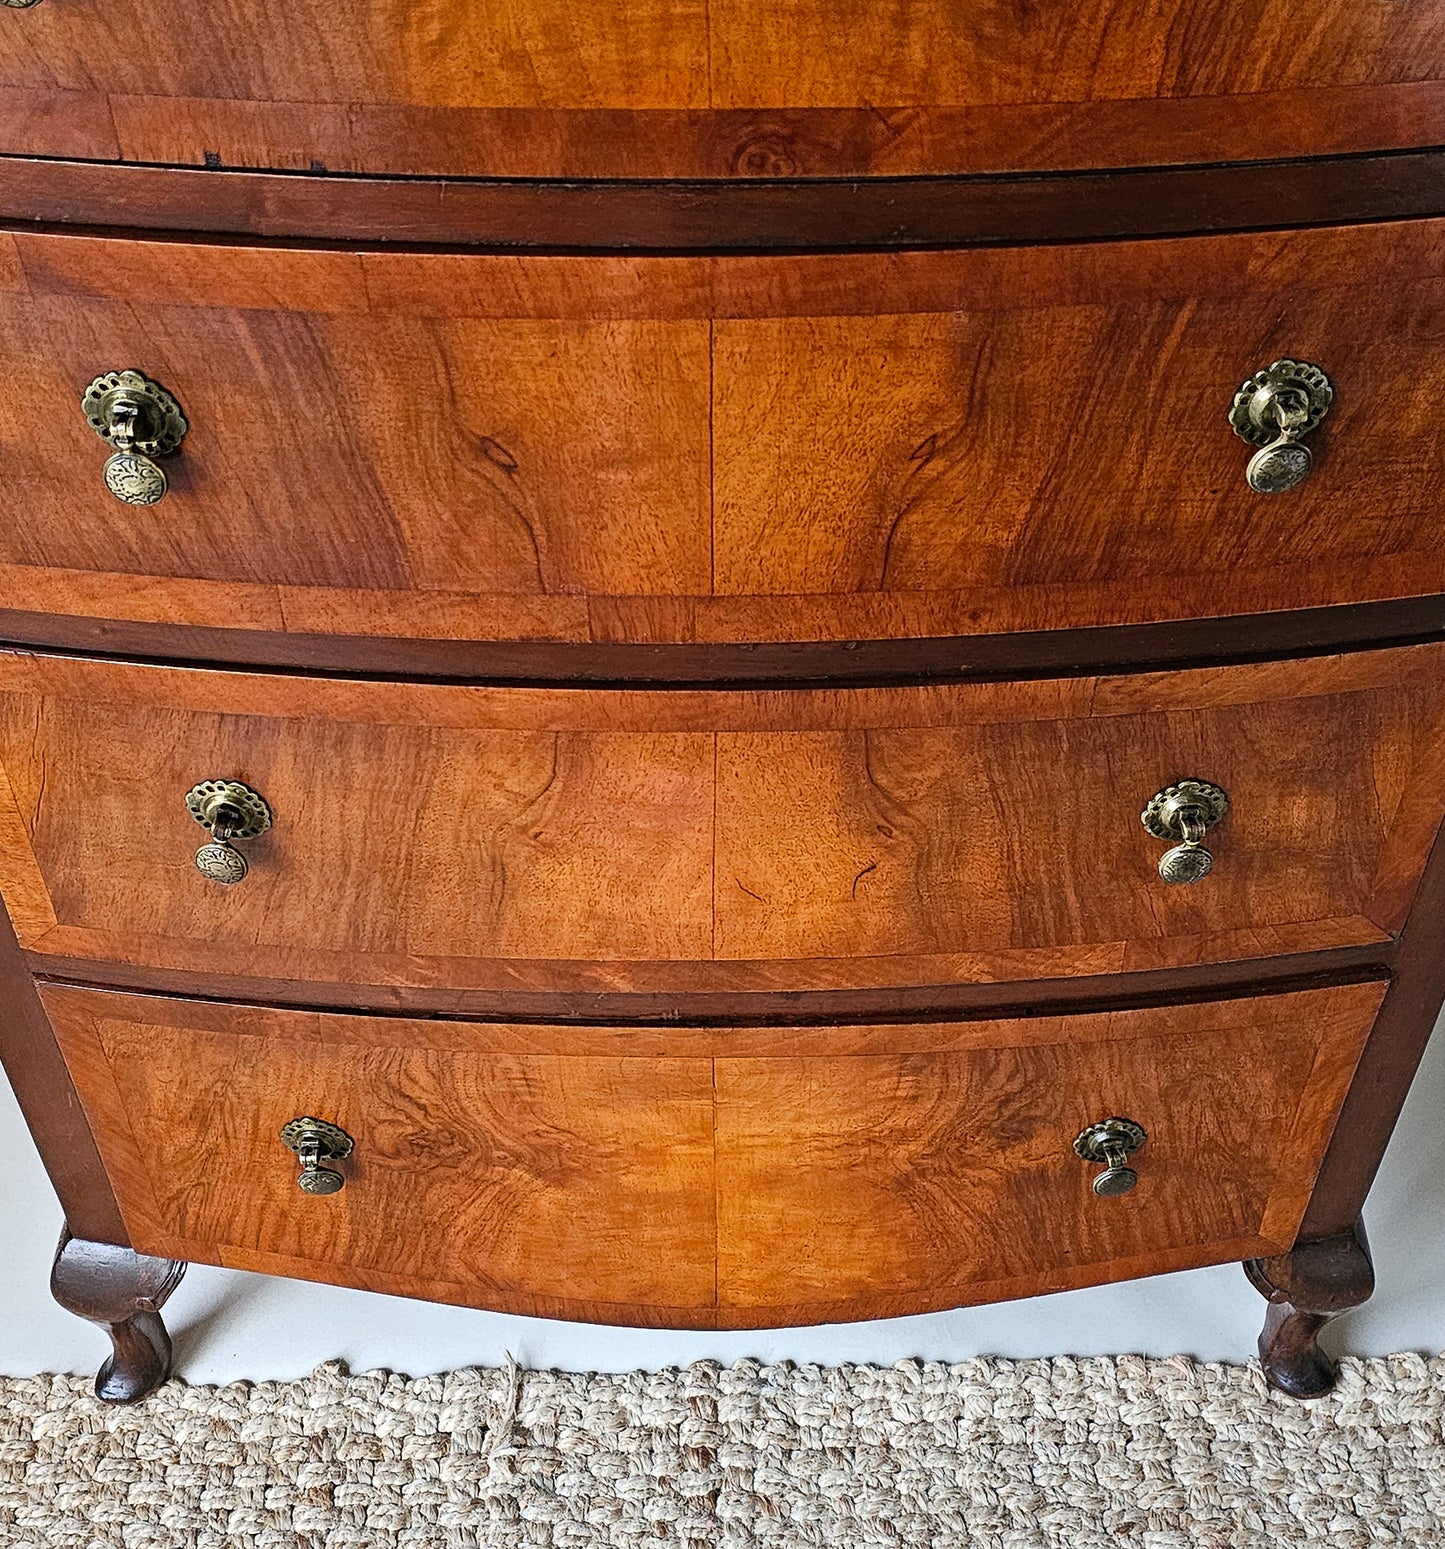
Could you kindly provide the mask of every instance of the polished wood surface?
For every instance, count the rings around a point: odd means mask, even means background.
[[[1354,1069],[1380,987],[1356,986],[1307,998],[1182,1008],[1079,1026],[999,1030],[1012,1046],[978,1047],[969,1055],[911,1052],[835,1061],[777,1058],[716,1061],[720,1301],[742,1308],[807,1307],[819,1322],[827,1307],[891,1295],[927,1297],[932,1287],[980,1282],[1054,1289],[1053,1274],[1104,1260],[1139,1262],[1154,1246],[1234,1242],[1252,1233],[1290,1240],[1342,1093]],[[1124,1115],[1144,1125],[1150,1138],[1131,1161],[1141,1180],[1133,1194],[1101,1201],[1086,1184],[1100,1169],[1074,1157],[1072,1139],[1088,1122]],[[1303,1022],[1316,1013],[1325,1021],[1321,1035]],[[1114,1041],[1134,1031],[1138,1044]]]
[[[7,17],[0,67],[0,150],[146,162],[505,176],[752,177],[931,173],[1260,158],[1287,148],[1299,154],[1434,143],[1445,78],[1445,27],[1434,8],[1366,0],[1319,15],[1288,0],[1264,0],[1245,14],[1217,0],[1178,11],[1135,0],[1097,0],[1067,8],[966,8],[940,0],[883,6],[863,0],[758,5],[757,0],[529,0],[479,0],[462,8],[439,0],[382,0],[350,10],[294,0],[282,11],[186,0],[168,10],[153,39],[98,0],[51,1]]]
[[[1445,645],[1306,661],[1100,679],[779,693],[482,689],[220,673],[0,654],[0,760],[10,793],[0,809],[0,885],[32,962],[48,955],[186,971],[468,990],[628,992],[861,989],[1153,969],[1384,942],[1403,922],[1445,801]],[[1155,790],[1191,773],[1225,785],[1234,806],[1212,842],[1219,864],[1203,885],[1170,888],[1154,871],[1164,845],[1143,832],[1138,811]],[[272,803],[276,826],[248,848],[253,873],[234,889],[206,882],[190,863],[201,834],[184,808],[184,792],[202,778],[242,778]]]
[[[114,1245],[126,1243],[125,1228],[95,1142],[10,922],[0,905],[0,1065],[19,1104],[70,1227],[80,1239]],[[6,851],[14,838],[0,835],[0,852]]]
[[[1337,1378],[1336,1362],[1317,1344],[1320,1332],[1334,1318],[1369,1299],[1375,1288],[1374,1270],[1363,1222],[1358,1220],[1349,1231],[1327,1238],[1301,1242],[1285,1254],[1247,1261],[1243,1267],[1250,1281],[1269,1301],[1265,1326],[1258,1343],[1261,1365],[1271,1386],[1295,1398],[1315,1398],[1333,1389]]]
[[[691,1327],[751,1327],[913,1313],[1242,1258],[1271,1307],[1260,1353],[1276,1387],[1311,1396],[1334,1380],[1316,1334],[1372,1284],[1358,1214],[1445,987],[1434,944],[1445,912],[1445,459],[1437,432],[1445,271],[1445,16],[1380,0],[1339,7],[1089,0],[1068,10],[721,0],[292,3],[274,14],[182,0],[153,48],[99,0],[0,8],[0,419],[10,517],[0,530],[0,756],[1,1052],[67,1212],[55,1294],[113,1332],[101,1397],[131,1400],[163,1376],[170,1350],[158,1307],[189,1258],[532,1314]],[[136,511],[108,498],[77,397],[93,375],[139,368],[177,393],[193,427],[163,506]],[[1309,482],[1288,497],[1253,496],[1224,414],[1238,382],[1279,355],[1318,361],[1337,388]],[[235,890],[199,878],[184,790],[208,775],[248,780],[277,815]],[[1167,888],[1137,811],[1154,789],[1193,774],[1231,792],[1205,884]],[[359,1142],[339,1196],[303,1196],[279,1126],[305,1112],[340,1121]],[[1147,1125],[1137,1192],[1097,1200],[1072,1136],[1113,1113]]]
[[[1445,261],[1440,223],[1420,223],[1070,247],[752,258],[543,258],[268,249],[62,236],[0,235],[0,353],[14,386],[0,410],[16,519],[0,531],[0,597],[15,612],[321,635],[614,644],[844,641],[984,634],[1252,613],[1445,592],[1444,465],[1434,414],[1445,380],[1435,339]],[[178,395],[192,425],[165,503],[147,512],[121,506],[100,484],[103,449],[78,411],[78,393],[97,372],[124,365],[146,371]],[[1286,496],[1255,496],[1243,480],[1248,451],[1224,420],[1234,390],[1248,373],[1284,353],[1320,362],[1339,390],[1307,484]]]
[[[441,1023],[139,998],[50,984],[41,990],[142,1252],[292,1273],[501,1309],[626,1322],[714,1326],[820,1321],[956,1305],[1278,1251],[1288,1245],[1383,986],[1362,984],[1288,995],[1106,1014],[858,1029],[844,1041],[832,1030],[651,1030]],[[1098,1200],[1070,1145],[1079,1128],[1117,1111],[1146,1125],[1138,1190],[1123,1200]],[[276,1137],[282,1123],[304,1113],[338,1122],[357,1142],[340,1194],[312,1199],[295,1189],[295,1162]]]
[[[1329,1147],[1301,1229],[1305,1239],[1343,1238],[1354,1231],[1359,1212],[1373,1183],[1445,999],[1445,956],[1439,945],[1445,932],[1445,841],[1437,837],[1407,920],[1400,934],[1389,989],[1372,1035],[1369,1055],[1347,1097],[1340,1126]]]
[[[93,1122],[109,1137],[107,1155],[136,1243],[172,1240],[190,1261],[255,1250],[376,1269],[419,1280],[431,1273],[470,1286],[481,1305],[572,1294],[589,1301],[707,1307],[714,1299],[714,1231],[711,1216],[712,1114],[703,1061],[570,1055],[558,1047],[534,1053],[493,1052],[486,1029],[459,1030],[441,1047],[408,1047],[409,1024],[373,1020],[353,1029],[332,1019],[246,1008],[157,1004],[154,1017],[139,1004],[88,992],[48,990],[48,1003],[85,1090]],[[297,1162],[277,1138],[284,1122],[307,1114],[337,1122],[358,1143],[342,1193],[329,1198],[308,1197],[296,1188]],[[103,1064],[87,1053],[88,1033]]]
[[[200,624],[108,619],[0,608],[0,639],[13,646],[192,666],[276,668],[326,676],[367,677],[377,680],[567,687],[802,688],[997,681],[1241,664],[1445,641],[1445,593],[1261,614],[1004,634],[901,637],[867,641],[661,643],[451,639],[381,635],[312,634]]]
[[[1445,214],[1445,150],[1426,150],[1121,170],[944,177],[702,181],[369,177],[158,166],[0,155],[0,225],[27,223],[340,241],[546,249],[759,251],[771,248],[898,248],[1173,235],[1307,224],[1345,224]]]
[[[96,1376],[95,1393],[103,1403],[130,1404],[143,1399],[166,1379],[171,1367],[172,1343],[159,1312],[180,1281],[186,1268],[183,1263],[140,1255],[130,1248],[76,1238],[67,1225],[61,1236],[51,1274],[52,1295],[63,1308],[106,1329],[113,1349]]]
[[[507,965],[508,983],[461,989],[442,983],[378,982],[372,959],[361,959],[347,982],[289,977],[263,971],[248,973],[72,956],[42,949],[24,955],[31,971],[40,978],[132,992],[272,1003],[293,1007],[458,1019],[519,1019],[588,1025],[602,1018],[633,1027],[669,1027],[683,1020],[702,1026],[855,1026],[881,1017],[951,1018],[1148,1007],[1189,999],[1271,993],[1388,978],[1401,954],[1395,941],[1382,936],[1365,943],[1320,947],[1318,927],[1292,932],[1256,931],[1234,959],[1164,968],[1105,969],[1120,954],[1086,949],[1058,965],[1072,977],[946,979],[932,983],[928,972],[958,975],[963,965],[955,958],[922,965],[918,983],[890,982],[847,988],[796,989],[797,963],[746,963],[730,979],[728,964],[648,965],[649,990],[629,989],[616,964],[608,987],[597,989],[595,973],[579,986],[573,962],[511,960]],[[972,965],[974,972],[1008,972],[1014,963],[982,957]],[[1344,938],[1352,922],[1332,926]]]

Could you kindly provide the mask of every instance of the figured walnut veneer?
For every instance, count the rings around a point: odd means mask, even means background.
[[[13,520],[0,529],[0,605],[10,612],[312,636],[663,644],[890,640],[1206,618],[1445,593],[1445,458],[1435,419],[1445,380],[1438,339],[1445,284],[1441,222],[1425,222],[1138,242],[882,254],[625,258],[369,253],[0,233],[0,327],[10,388],[0,406]],[[163,507],[139,512],[119,507],[100,483],[101,451],[77,407],[78,392],[100,369],[140,368],[177,394],[192,425]],[[1280,354],[1318,361],[1338,388],[1310,480],[1286,497],[1257,496],[1244,483],[1246,451],[1224,418],[1238,383]]]
[[[1445,990],[1445,454],[1437,428],[1445,384],[1445,15],[1432,5],[1089,1],[1067,7],[677,0],[370,0],[358,7],[177,2],[149,47],[101,0],[0,9],[0,432],[8,518],[0,527],[0,903],[0,1050],[68,1216],[55,1293],[115,1340],[102,1397],[136,1399],[167,1370],[159,1305],[190,1258],[518,1312],[649,1324],[741,1328],[916,1312],[1244,1258],[1272,1305],[1262,1352],[1270,1380],[1300,1395],[1330,1384],[1318,1330],[1372,1285],[1358,1214]],[[130,510],[108,497],[78,394],[98,373],[139,369],[178,396],[191,427],[163,505]],[[1337,390],[1308,481],[1288,496],[1254,495],[1225,413],[1240,381],[1283,355],[1318,363]],[[235,889],[198,876],[184,792],[203,778],[244,780],[276,815]],[[1139,808],[1186,775],[1221,783],[1232,798],[1206,881],[1167,887]],[[1112,1115],[1147,1127],[1135,1193],[1097,1199],[1073,1137]],[[355,1138],[340,1194],[304,1195],[279,1130],[309,1113]]]
[[[285,1273],[512,1311],[677,1326],[754,1326],[894,1314],[997,1299],[1284,1250],[1290,1244],[1384,985],[1366,983],[1271,997],[1092,1015],[819,1030],[637,1029],[439,1023],[193,1003],[44,985],[41,995],[96,1133],[133,1242],[145,1254]],[[1149,1129],[1134,1195],[1101,1201],[1070,1144],[1083,1125],[1118,1111]],[[278,1129],[300,1113],[338,1122],[357,1142],[341,1193],[321,1199],[302,1195]]]
[[[749,177],[927,173],[1226,160],[1427,143],[1445,79],[1445,26],[1434,6],[1359,0],[1321,15],[1290,0],[1263,0],[1246,12],[1218,0],[1165,8],[1139,0],[1093,0],[1063,8],[856,0],[762,5],[748,0],[470,0],[382,0],[341,8],[307,0],[265,10],[228,0],[177,0],[140,40],[133,19],[94,0],[63,0],[7,22],[0,76],[0,150],[148,162],[517,176]]]
[[[1388,941],[1403,921],[1445,801],[1445,645],[1306,661],[1112,678],[887,689],[756,693],[491,689],[299,679],[0,654],[0,886],[32,963],[80,958],[169,970],[382,986],[659,992],[883,987],[1115,973]],[[1220,861],[1206,885],[1171,889],[1155,873],[1162,846],[1141,828],[1138,809],[1160,787],[1191,773],[1222,783],[1234,805],[1211,841]],[[190,862],[200,837],[182,798],[198,778],[241,778],[272,804],[274,827],[247,847],[251,876],[229,890],[206,881]]]

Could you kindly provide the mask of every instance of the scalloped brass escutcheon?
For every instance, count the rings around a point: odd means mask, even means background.
[[[1100,1197],[1115,1197],[1132,1191],[1138,1183],[1138,1173],[1127,1164],[1128,1158],[1144,1145],[1148,1135],[1142,1126],[1129,1119],[1114,1117],[1089,1126],[1074,1140],[1074,1151],[1082,1160],[1103,1165],[1105,1170],[1092,1179],[1092,1191]]]
[[[336,1193],[344,1186],[345,1178],[341,1173],[324,1164],[345,1159],[352,1154],[355,1144],[346,1132],[331,1122],[304,1115],[289,1121],[280,1132],[281,1142],[298,1157],[302,1168],[296,1180],[298,1188],[310,1195],[327,1195]]]
[[[212,779],[200,782],[187,793],[186,804],[194,820],[211,833],[213,839],[196,850],[195,862],[198,871],[209,880],[228,886],[244,880],[249,869],[246,859],[234,846],[235,842],[256,838],[271,826],[272,814],[268,804],[261,795],[242,782]]]
[[[163,498],[169,487],[167,475],[156,459],[173,455],[180,447],[189,427],[175,399],[167,390],[135,370],[105,372],[89,384],[80,400],[88,422],[99,438],[116,448],[103,466],[103,480],[110,493],[125,504],[151,506]]]
[[[1203,835],[1223,818],[1229,807],[1229,798],[1222,788],[1210,782],[1194,778],[1186,778],[1162,789],[1151,798],[1141,813],[1141,823],[1155,838],[1181,841],[1165,852],[1158,862],[1159,876],[1169,884],[1191,884],[1202,880],[1213,869],[1213,856],[1202,844]]]
[[[1296,487],[1310,472],[1314,458],[1302,439],[1318,426],[1330,409],[1334,395],[1331,381],[1320,367],[1307,362],[1281,358],[1243,382],[1231,405],[1229,420],[1237,435],[1259,448],[1246,465],[1246,481],[1258,493],[1280,493]]]

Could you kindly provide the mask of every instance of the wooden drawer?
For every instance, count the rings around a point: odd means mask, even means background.
[[[0,617],[49,614],[252,633],[513,642],[731,643],[886,640],[1202,618],[1445,592],[1445,454],[1435,412],[1445,389],[1445,222],[1066,247],[762,258],[541,258],[281,250],[0,233],[0,424],[12,518],[0,530]],[[141,369],[177,395],[192,425],[163,504],[140,511],[115,501],[100,483],[104,450],[79,409],[81,389],[102,371]],[[1238,384],[1280,355],[1316,361],[1335,378],[1336,404],[1314,440],[1318,466],[1297,491],[1260,496],[1245,485],[1248,448],[1225,418]],[[170,653],[205,657],[206,641],[181,629]]]
[[[283,999],[297,982],[382,986],[405,1003],[450,1006],[469,991],[710,993],[1040,979],[1246,958],[1383,940],[1401,925],[1445,805],[1445,644],[1313,660],[1109,678],[841,691],[719,692],[496,689],[293,678],[0,653],[0,888],[34,964],[62,974],[70,960],[247,982],[211,993]],[[1218,863],[1203,883],[1170,887],[1155,871],[1166,845],[1143,831],[1139,810],[1158,789],[1190,775],[1219,783],[1233,805],[1209,841]],[[191,864],[201,839],[183,798],[202,779],[241,779],[272,804],[274,827],[247,847],[252,873],[232,888],[205,880]]]
[[[709,1031],[494,1025],[305,1013],[41,987],[136,1248],[155,1255],[321,1279],[492,1308],[610,1321],[702,1326],[752,1326],[884,1315],[1004,1298],[1281,1251],[1289,1246],[1384,986],[1361,984],[1264,998],[1111,1013],[911,1026]],[[278,1131],[300,1115],[338,1123],[356,1143],[341,1193],[302,1195]],[[1119,1115],[1145,1126],[1135,1191],[1099,1199],[1071,1143],[1085,1125]]]
[[[6,13],[0,69],[0,151],[193,164],[514,176],[768,176],[969,171],[1234,159],[1427,143],[1445,69],[1445,30],[1434,7],[1364,0],[1320,14],[1287,0],[1262,0],[1245,15],[1220,0],[1176,10],[1134,0],[1057,9],[971,8],[940,0],[881,7],[864,0],[759,5],[738,0],[536,0],[380,1],[345,8],[295,0],[282,11],[181,0],[149,36],[99,0],[45,0],[31,11]]]

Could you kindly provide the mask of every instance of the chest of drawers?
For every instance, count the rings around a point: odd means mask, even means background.
[[[100,0],[9,0],[0,11],[0,418],[8,517],[0,531],[0,1051],[67,1215],[54,1292],[113,1336],[100,1396],[141,1398],[170,1364],[160,1309],[187,1261],[210,1262],[509,1311],[655,1326],[737,1328],[894,1316],[1239,1259],[1270,1305],[1260,1353],[1276,1386],[1309,1397],[1334,1380],[1315,1336],[1373,1287],[1360,1211],[1442,998],[1445,782],[1445,153],[1445,13],[1390,4],[1153,7],[1122,0],[1059,9],[703,1],[290,5],[283,14],[183,0],[149,54]]]

